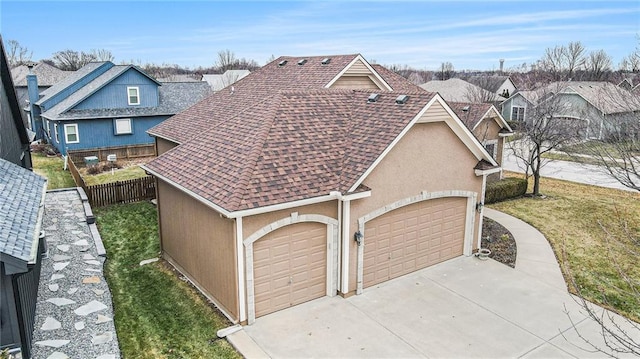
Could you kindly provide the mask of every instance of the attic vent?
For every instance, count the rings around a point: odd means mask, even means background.
[[[368,103],[372,103],[377,101],[379,99],[380,95],[376,93],[371,93],[367,100]]]
[[[468,106],[464,106],[462,109],[463,112],[466,112],[470,110],[470,106],[466,105]]]
[[[286,65],[288,61],[289,60],[282,60],[282,61],[278,63],[278,66],[282,67]]]
[[[330,63],[331,62],[331,58],[324,58],[321,63],[322,65],[326,65]]]
[[[409,96],[407,95],[400,95],[395,99],[396,104],[404,104],[409,100]]]
[[[302,59],[298,61],[297,64],[300,65],[304,65],[308,60],[306,59]]]

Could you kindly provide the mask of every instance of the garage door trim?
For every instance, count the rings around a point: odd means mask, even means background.
[[[243,241],[245,248],[246,274],[248,323],[253,324],[256,318],[255,303],[255,288],[254,273],[253,250],[253,243],[268,234],[280,228],[290,225],[305,222],[315,222],[322,223],[327,225],[327,275],[326,296],[335,296],[337,291],[338,273],[338,222],[336,219],[321,215],[312,214],[300,215],[296,212],[287,217],[279,220],[265,226],[252,234]]]
[[[361,294],[363,290],[364,264],[364,245],[366,241],[365,224],[370,221],[380,216],[399,208],[420,202],[433,199],[451,197],[467,197],[467,202],[463,254],[467,256],[472,254],[472,242],[475,216],[474,211],[477,200],[477,193],[469,191],[453,190],[448,191],[429,192],[423,191],[419,195],[406,198],[400,200],[379,208],[359,218],[358,219],[358,229],[362,236],[362,243],[358,246],[357,259],[357,283],[356,294]]]

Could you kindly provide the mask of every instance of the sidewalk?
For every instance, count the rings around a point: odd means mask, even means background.
[[[48,250],[48,258],[43,258],[34,323],[32,357],[45,359],[84,358],[114,359],[121,358],[113,318],[113,311],[110,291],[103,275],[104,249],[94,224],[90,225],[86,222],[93,222],[93,216],[89,207],[85,204],[76,188],[67,190],[47,192],[45,203],[45,212],[43,223]]]

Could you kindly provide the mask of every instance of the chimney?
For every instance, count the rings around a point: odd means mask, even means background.
[[[38,82],[36,76],[32,70],[35,64],[33,63],[28,63],[29,73],[27,76],[27,87],[29,103],[29,107],[30,113],[29,112],[31,130],[36,133],[36,139],[42,139],[44,134],[43,129],[42,123],[40,119],[40,108],[34,104],[39,100]]]
[[[505,59],[500,59],[499,62],[500,62],[500,66],[499,69],[501,75],[503,72],[504,63]]]

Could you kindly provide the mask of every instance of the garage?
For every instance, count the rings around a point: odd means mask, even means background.
[[[465,227],[467,208],[467,198],[461,197],[448,197],[422,201],[405,206],[386,213],[365,223],[365,236],[363,270],[363,286],[366,288],[452,258],[462,255],[464,248]]]
[[[327,256],[327,225],[315,222],[305,222],[286,226],[269,233],[254,243],[253,251],[255,291],[255,313],[258,317],[327,295],[326,294]]]

